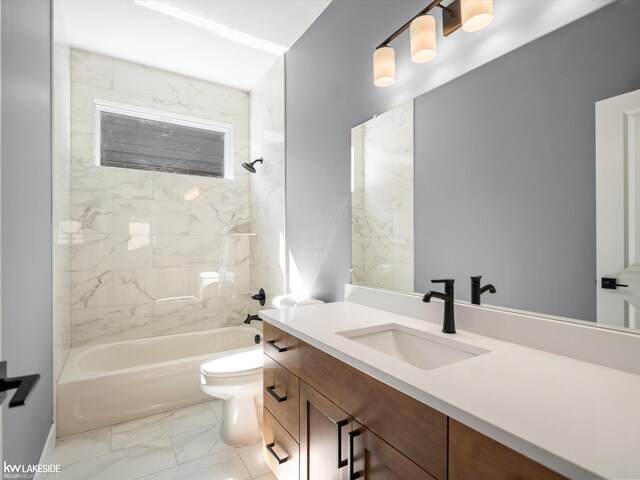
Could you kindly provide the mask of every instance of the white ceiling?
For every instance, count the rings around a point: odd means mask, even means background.
[[[291,47],[332,0],[161,0],[155,3],[180,11],[183,17],[199,20],[200,26],[136,4],[134,0],[60,0],[69,44],[75,48],[94,52],[250,91],[277,59],[276,55],[222,37],[205,27],[215,25],[219,31],[228,27],[235,36],[249,36],[287,48]]]
[[[283,50],[292,46],[332,0],[136,0],[58,0],[62,7],[68,40],[72,47],[102,54],[250,91],[276,60],[278,56],[222,37],[227,26],[235,36],[251,35],[250,44],[270,43]],[[408,33],[392,45],[397,49],[397,81],[393,88],[399,97],[398,102],[403,101],[404,85],[409,84],[418,76],[423,79],[424,92],[430,90],[612,2],[614,0],[495,0],[495,21],[484,31],[475,34],[457,33],[446,39],[438,35],[438,55],[434,61],[423,65],[412,64],[407,53]],[[179,11],[182,20],[140,5],[145,2]],[[381,32],[380,39],[391,32]]]

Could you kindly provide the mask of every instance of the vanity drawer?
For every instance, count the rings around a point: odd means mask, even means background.
[[[299,379],[294,375],[265,354],[264,356],[263,389],[264,405],[270,412],[285,428],[293,437],[297,441],[299,441]]]
[[[448,421],[447,416],[329,355],[301,341],[300,353],[300,365],[301,379],[310,385],[382,439],[437,479],[442,480],[447,479],[447,455]]]
[[[264,457],[272,471],[279,480],[299,480],[299,445],[291,435],[284,429],[267,409],[264,409],[263,432],[263,451]]]
[[[263,328],[264,346],[264,352],[272,358],[297,376],[299,376],[299,366],[300,340],[296,337],[291,335],[268,323],[264,322]]]

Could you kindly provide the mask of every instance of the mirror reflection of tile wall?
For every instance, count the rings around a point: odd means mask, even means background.
[[[351,133],[352,151],[352,283],[402,291],[414,291],[413,188],[413,101],[410,101],[353,128]]]

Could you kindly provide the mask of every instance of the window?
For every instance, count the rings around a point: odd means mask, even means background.
[[[226,178],[233,178],[233,125],[228,123],[208,120],[96,99],[94,103],[94,160],[96,165]]]

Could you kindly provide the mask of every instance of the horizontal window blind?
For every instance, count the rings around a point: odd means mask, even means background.
[[[100,111],[100,165],[107,166],[216,177],[224,177],[225,159],[225,133],[208,129],[186,126],[109,112]]]

